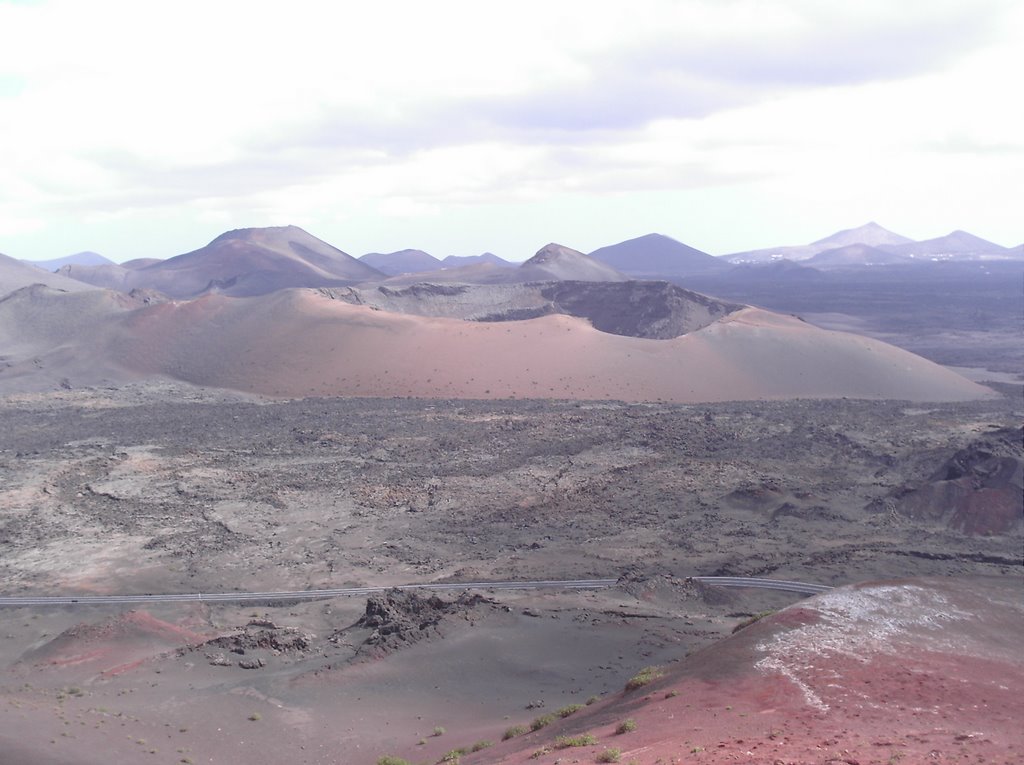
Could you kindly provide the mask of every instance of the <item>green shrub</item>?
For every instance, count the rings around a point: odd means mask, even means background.
[[[619,762],[621,755],[621,750],[617,748],[608,748],[601,752],[597,757],[597,763],[615,763]]]
[[[574,737],[560,736],[555,739],[554,748],[559,749],[574,747],[580,747],[593,745],[599,742],[592,734],[582,734]]]
[[[412,765],[410,762],[402,758],[389,755],[385,755],[378,758],[376,765]]]
[[[664,676],[664,671],[661,667],[655,666],[649,666],[643,668],[626,683],[625,690],[630,691],[640,688]]]
[[[565,718],[575,713],[584,708],[584,705],[576,703],[578,704],[571,704],[556,710],[554,714],[561,718]]]
[[[443,736],[446,731],[445,727],[439,726],[433,727],[432,735],[436,737]]]
[[[593,695],[586,700],[585,705],[589,706],[601,700],[601,696],[597,695]]]
[[[620,723],[617,727],[615,733],[619,735],[634,731],[638,728],[635,719],[629,718]]]
[[[553,714],[547,714],[534,719],[531,723],[530,726],[531,731],[537,731],[551,724],[558,718]]]
[[[459,765],[462,756],[467,753],[467,750],[463,748],[457,748],[448,752],[441,758],[440,763],[450,763],[453,765]]]
[[[502,737],[502,741],[506,741],[517,736],[523,735],[529,731],[524,725],[515,725],[507,728]]]
[[[472,752],[476,752],[493,746],[493,742],[489,740],[482,740],[473,744],[470,750]]]

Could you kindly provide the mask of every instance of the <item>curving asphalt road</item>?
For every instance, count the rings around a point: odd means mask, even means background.
[[[116,595],[46,596],[0,596],[0,607],[16,607],[66,605],[127,604],[192,601],[215,602],[273,601],[282,600],[310,600],[344,596],[358,596],[383,592],[390,589],[444,591],[470,589],[503,590],[564,589],[603,589],[616,585],[617,579],[586,579],[582,580],[559,580],[437,583],[355,588],[322,589],[291,591]],[[733,587],[750,587],[779,590],[812,596],[833,589],[825,585],[762,578],[697,576],[693,580],[716,586]]]

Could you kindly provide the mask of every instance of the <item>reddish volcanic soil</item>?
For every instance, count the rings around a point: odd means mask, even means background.
[[[214,296],[180,304],[163,304],[131,315],[101,353],[137,374],[162,374],[201,385],[279,396],[394,396],[479,398],[560,398],[687,402],[799,398],[853,398],[918,400],[971,400],[993,395],[991,391],[922,358],[864,337],[821,330],[794,318],[747,307],[703,329],[671,340],[652,340],[602,333],[584,320],[559,314],[525,321],[486,323],[388,313],[331,300],[312,290],[294,290],[259,298],[237,299]]]
[[[37,650],[29,653],[23,660],[37,669],[79,667],[104,675],[115,675],[135,667],[145,660],[187,645],[197,645],[209,639],[210,635],[195,632],[187,627],[162,620],[144,611],[131,611],[95,625],[83,624],[70,628]]]
[[[284,290],[251,299],[209,295],[193,301],[124,305],[132,300],[97,291],[98,295],[67,296],[40,288],[15,294],[0,302],[0,344],[10,356],[0,382],[14,386],[78,386],[119,379],[159,376],[205,386],[272,396],[360,396],[495,399],[520,398],[692,402],[841,397],[922,401],[965,401],[995,396],[992,391],[920,357],[863,336],[823,330],[795,318],[753,308],[741,309],[701,329],[672,339],[656,340],[600,332],[584,319],[558,314],[520,321],[482,322],[399,314],[349,304],[312,289]]]
[[[463,763],[594,762],[605,749],[621,749],[621,763],[831,763],[1024,762],[1024,661],[1018,639],[1024,630],[1024,609],[1017,586],[990,581],[920,580],[878,583],[844,588],[790,607],[689,658],[646,687],[619,695],[547,728],[463,759]],[[591,733],[599,743],[581,748],[556,748],[555,737]],[[631,717],[637,730],[616,735],[617,725]]]

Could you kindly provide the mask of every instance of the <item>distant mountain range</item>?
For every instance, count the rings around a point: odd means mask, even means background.
[[[507,267],[519,266],[488,252],[473,256],[448,256],[441,260],[421,250],[415,249],[406,249],[389,253],[369,253],[360,257],[359,260],[390,276],[415,273],[427,273],[447,269],[451,269],[480,264],[491,264]]]
[[[41,261],[35,261],[23,260],[24,263],[49,271],[55,271],[65,265],[98,266],[103,265],[114,265],[114,262],[97,253],[89,251],[84,251],[56,259]]]
[[[474,256],[447,256],[442,260],[413,247],[389,253],[368,253],[357,259],[295,226],[242,229],[224,233],[203,248],[165,260],[146,258],[116,264],[99,254],[87,251],[48,261],[23,262],[90,285],[128,292],[136,288],[153,289],[175,298],[187,298],[210,292],[241,296],[261,294],[292,286],[330,286],[391,279],[402,285],[425,279],[442,283],[509,283],[554,279],[592,281],[710,277],[741,280],[809,278],[808,268],[825,271],[948,260],[1024,260],[1024,244],[1009,249],[959,230],[942,237],[918,242],[873,223],[840,231],[809,244],[781,246],[715,256],[662,234],[652,233],[596,249],[588,255],[552,242],[525,263],[514,263],[488,252]],[[787,266],[760,273],[749,266],[782,262],[801,264],[803,271]],[[748,267],[733,272],[736,265]]]
[[[124,264],[65,262],[56,274],[0,256],[0,391],[114,383],[158,375],[202,385],[289,396],[557,397],[561,398],[688,401],[841,396],[919,400],[971,400],[991,392],[912,354],[859,336],[821,330],[796,318],[697,293],[668,282],[690,273],[752,284],[755,296],[764,280],[821,280],[828,276],[808,264],[782,259],[735,265],[656,233],[585,253],[554,242],[520,265],[509,264],[493,256],[441,261],[420,250],[368,254],[358,259],[294,226],[230,230],[197,250],[163,260],[139,260]],[[818,243],[818,263],[872,264],[881,258],[912,258],[882,249],[911,244],[858,243],[856,233],[842,232]],[[954,239],[961,252],[976,253],[980,242],[961,234]]]
[[[733,253],[722,257],[730,263],[759,263],[782,259],[810,262],[812,258],[824,253],[829,254],[812,264],[816,267],[887,264],[912,259],[1008,259],[1024,257],[1022,248],[1006,248],[962,231],[955,231],[945,236],[923,241],[915,241],[871,222],[857,228],[845,230],[806,245],[792,245]]]
[[[441,261],[425,252],[417,249],[405,249],[390,253],[369,253],[362,256],[358,259],[387,275],[394,275],[417,272],[422,273],[443,269],[444,265]]]

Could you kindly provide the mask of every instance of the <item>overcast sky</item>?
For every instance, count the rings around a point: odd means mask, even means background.
[[[911,238],[930,238],[960,227],[1009,247],[1024,241],[1024,99],[1021,95],[1024,4],[1015,0],[760,0],[436,2],[220,2],[216,0],[0,0],[0,253],[39,260],[91,249],[112,258],[167,257],[198,248],[226,229],[294,223],[354,255],[416,246],[440,257],[490,252],[521,261],[551,240],[585,251],[656,230],[714,254],[773,245],[802,243],[872,220]]]

